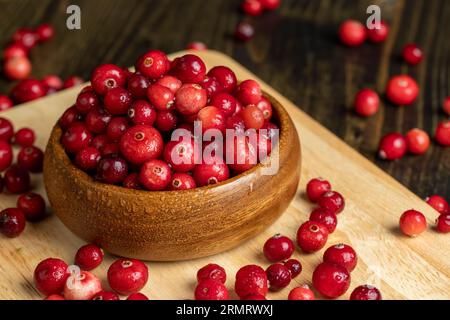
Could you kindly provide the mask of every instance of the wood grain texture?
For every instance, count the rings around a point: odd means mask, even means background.
[[[143,291],[152,299],[189,299],[193,297],[197,270],[207,263],[214,262],[224,266],[228,274],[227,285],[232,292],[235,272],[244,264],[257,263],[264,267],[269,266],[262,254],[262,247],[266,239],[273,234],[280,232],[294,239],[297,229],[302,222],[307,220],[313,205],[306,200],[304,193],[306,183],[311,177],[323,176],[329,178],[334,188],[346,197],[346,208],[339,216],[338,228],[329,238],[328,245],[344,242],[353,246],[359,254],[358,265],[352,275],[352,283],[349,291],[342,298],[348,298],[353,287],[368,283],[379,287],[385,299],[450,299],[450,253],[447,249],[447,237],[430,229],[417,238],[406,238],[398,232],[398,219],[403,211],[412,208],[422,211],[431,225],[437,214],[427,204],[311,118],[265,83],[262,88],[283,104],[293,120],[302,139],[302,153],[303,160],[300,186],[294,200],[281,218],[266,231],[237,248],[213,257],[182,262],[160,263],[148,263],[150,275],[149,282]],[[71,263],[77,249],[84,242],[67,230],[59,220],[54,216],[38,224],[28,224],[24,233],[17,239],[0,238],[0,298],[36,299],[40,297],[32,285],[32,272],[37,263],[48,256],[60,257]],[[18,126],[30,125],[39,132],[38,146],[44,147],[54,122],[67,106],[69,101],[74,101],[79,88],[75,88],[26,105],[5,113]],[[315,254],[304,254],[296,250],[293,256],[301,261],[304,267],[302,274],[292,282],[288,288],[280,292],[268,294],[270,299],[285,299],[291,287],[302,284],[310,284],[313,268],[321,262],[323,250]],[[233,60],[218,52],[203,52],[202,56],[209,67],[220,64],[227,64],[235,70],[239,78],[258,78]],[[95,272],[105,283],[106,270],[114,258],[107,255],[105,261]],[[0,203],[3,208],[15,205],[16,197],[1,194]],[[42,179],[39,175],[33,177],[33,184],[39,192],[44,192]]]
[[[375,157],[378,141],[386,133],[393,131],[405,132],[414,127],[419,127],[432,134],[437,124],[446,117],[440,109],[443,99],[450,94],[450,45],[448,39],[450,32],[450,2],[446,0],[283,0],[279,10],[256,18],[244,17],[238,10],[240,0],[211,0],[206,2],[202,0],[150,0],[146,1],[136,0],[3,0],[0,12],[0,46],[5,45],[17,27],[36,25],[43,21],[52,23],[57,30],[57,38],[32,51],[33,75],[38,78],[53,72],[64,77],[76,74],[88,79],[91,69],[100,63],[111,62],[126,66],[132,65],[139,54],[151,48],[172,52],[183,49],[188,42],[196,40],[205,42],[209,47],[226,53],[258,75],[299,107],[373,162],[423,198],[434,193],[450,198],[450,151],[433,143],[426,155],[420,157],[408,156],[397,162],[384,162]],[[418,80],[421,90],[419,101],[407,108],[398,108],[384,101],[378,114],[369,119],[361,119],[352,112],[352,101],[355,93],[363,87],[371,87],[382,93],[389,77],[399,73],[409,73]],[[336,34],[339,23],[346,18],[364,19],[368,4],[380,4],[382,15],[391,25],[391,35],[385,44],[375,45],[368,43],[357,49],[348,49],[337,43]],[[408,67],[398,58],[402,48],[407,42],[416,42],[425,50],[426,60],[417,67]],[[255,25],[257,33],[253,41],[246,44],[234,42],[232,35],[237,21],[247,19]],[[65,27],[66,9],[69,4],[78,4],[82,11],[82,30],[70,31]],[[12,84],[0,78],[0,93],[7,93]]]

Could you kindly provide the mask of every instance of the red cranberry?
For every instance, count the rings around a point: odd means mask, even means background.
[[[51,294],[53,295],[49,295],[43,300],[67,300],[64,297],[58,294]]]
[[[113,184],[121,183],[124,180],[128,173],[128,166],[125,160],[117,156],[108,156],[108,157],[101,159],[97,167],[97,179],[103,182]]]
[[[105,109],[101,108],[93,108],[92,110],[87,113],[85,121],[86,128],[91,132],[98,134],[105,133],[106,129],[112,118],[111,114],[108,113]]]
[[[430,140],[428,134],[424,131],[416,128],[411,130],[405,135],[408,151],[413,154],[421,154],[425,153],[428,149],[430,144]]]
[[[364,117],[368,117],[374,114],[378,111],[379,107],[379,98],[378,94],[374,91],[370,89],[361,89],[357,94],[355,98],[354,105],[356,113]]]
[[[328,231],[330,234],[334,232],[336,228],[338,222],[336,214],[326,209],[322,208],[317,208],[311,212],[309,220],[311,221],[318,222],[322,224],[327,227]]]
[[[235,290],[236,294],[241,298],[244,298],[250,295],[259,295],[266,296],[268,289],[268,283],[267,276],[264,270],[260,267],[256,265],[246,265],[238,270],[237,275],[236,273]]]
[[[146,162],[142,165],[139,176],[139,180],[142,185],[148,190],[156,191],[159,190],[163,190],[167,187],[171,180],[171,170],[167,163],[160,160],[154,159]]]
[[[431,196],[426,198],[426,202],[437,211],[441,214],[446,214],[450,213],[450,208],[448,202],[442,197],[438,195],[433,195]]]
[[[175,128],[177,124],[178,119],[176,113],[170,110],[166,110],[168,111],[159,111],[156,118],[155,123],[156,128],[161,131],[166,132],[171,130]]]
[[[142,188],[139,181],[139,175],[136,173],[131,173],[125,178],[122,185],[126,188],[131,189],[139,190],[142,189]]]
[[[21,28],[16,31],[12,36],[13,42],[18,43],[25,47],[27,50],[31,49],[36,45],[38,40],[38,36],[32,29],[28,28]]]
[[[169,68],[169,61],[167,57],[163,52],[156,50],[151,50],[142,55],[137,61],[135,65],[137,71],[146,76],[152,79],[156,79],[159,78],[167,72]]]
[[[13,152],[10,144],[5,141],[0,140],[0,171],[4,171],[6,169],[11,165],[13,158]]]
[[[323,261],[336,264],[345,267],[350,273],[355,269],[357,262],[357,254],[351,246],[344,244],[338,244],[328,248],[324,253],[323,257]]]
[[[15,133],[14,138],[14,142],[18,145],[22,147],[25,147],[32,146],[35,141],[35,134],[33,130],[29,128],[21,128]]]
[[[128,90],[135,99],[141,99],[146,98],[147,94],[147,90],[150,85],[150,81],[144,76],[139,74],[133,74],[128,80],[127,84],[127,88]]]
[[[134,102],[128,110],[128,117],[133,124],[149,125],[150,127],[155,122],[157,115],[156,111],[147,101],[143,100],[139,100]]]
[[[29,192],[19,196],[17,202],[17,208],[21,210],[24,214],[27,220],[32,222],[41,220],[45,217],[46,213],[46,206],[45,201],[42,196],[36,193]]]
[[[250,301],[262,301],[267,300],[265,296],[259,294],[255,294],[253,295],[249,295],[241,299],[241,300]]]
[[[227,276],[226,275],[225,269],[219,265],[215,264],[208,264],[198,270],[197,275],[197,279],[198,283],[208,280],[212,280],[225,284]]]
[[[183,84],[180,88],[176,93],[175,98],[175,106],[178,112],[184,115],[188,115],[195,114],[206,105],[207,99],[207,95],[206,91],[200,85],[196,84]]]
[[[244,108],[242,112],[240,114],[244,122],[246,128],[255,129],[259,129],[263,127],[264,123],[264,117],[262,112],[257,106],[253,105],[248,105],[248,106]]]
[[[201,85],[204,90],[205,88],[208,98],[210,99],[220,92],[224,90],[223,89],[221,85],[216,78],[208,76],[206,76],[202,82],[199,84]]]
[[[80,121],[82,118],[74,105],[66,110],[60,118],[59,120],[59,124],[63,130],[68,128],[73,124],[76,122]]]
[[[16,165],[13,165],[7,169],[4,176],[4,180],[5,186],[8,191],[12,193],[23,193],[29,190],[30,186],[30,176],[28,172],[24,169]]]
[[[153,106],[158,110],[166,110],[171,109],[174,103],[174,95],[170,89],[164,86],[158,84],[154,84],[149,87],[147,91],[147,95],[148,99]]]
[[[31,73],[32,68],[31,63],[27,57],[15,57],[17,58],[12,58],[5,61],[3,69],[4,73],[6,77],[12,80],[22,80],[28,78]]]
[[[86,172],[93,171],[96,169],[99,162],[101,158],[101,154],[99,150],[97,148],[93,147],[87,147],[83,149],[82,149],[78,152],[77,153],[74,162],[78,168],[79,168]]]
[[[123,117],[114,117],[109,123],[107,127],[107,135],[111,141],[118,141],[129,127],[127,118]]]
[[[291,281],[291,274],[288,268],[284,265],[280,263],[276,263],[269,266],[266,271],[268,282],[269,280],[269,287],[271,291],[278,291],[289,285]]]
[[[104,64],[95,68],[91,76],[91,84],[93,88],[97,93],[101,95],[106,95],[107,91],[113,88],[119,87],[123,87],[126,81],[126,75],[125,71],[121,68],[115,65],[111,64]]]
[[[415,44],[409,44],[405,45],[402,51],[402,54],[403,58],[408,64],[412,65],[416,65],[420,63],[422,61],[423,57],[423,53],[421,49]]]
[[[288,297],[288,300],[315,300],[315,296],[313,291],[306,285],[302,285],[304,286],[297,287],[291,290]]]
[[[277,234],[267,240],[264,245],[263,250],[265,257],[271,262],[276,262],[288,259],[292,256],[294,249],[294,244],[292,240],[287,237],[280,234]]]
[[[120,294],[124,295],[128,295],[139,292],[143,288],[147,282],[148,278],[148,269],[146,265],[142,262],[138,260],[134,259],[118,259],[109,267],[107,275],[109,285],[112,289]]]
[[[198,284],[195,290],[195,300],[228,300],[229,296],[228,295],[228,291],[226,287],[223,283],[210,279],[208,279],[203,281]]]
[[[147,296],[143,294],[138,292],[139,293],[133,293],[128,296],[126,300],[149,300]]]
[[[339,193],[335,191],[329,191],[324,194],[318,199],[318,203],[319,207],[326,209],[336,214],[342,212],[345,206],[345,201],[342,195]]]
[[[259,0],[263,6],[265,10],[269,10],[271,11],[276,9],[280,6],[281,2],[281,0]]]
[[[421,212],[414,210],[406,210],[402,215],[399,222],[400,228],[403,234],[408,236],[413,237],[417,236],[423,232],[424,232],[427,227],[427,222],[425,216]]]
[[[214,106],[208,106],[203,108],[198,112],[197,116],[197,120],[201,122],[202,126],[202,131],[205,132],[210,129],[216,129],[224,132],[226,127],[226,117],[222,110]]]
[[[443,111],[448,115],[450,115],[450,96],[445,99],[443,104],[442,107]],[[0,110],[2,110],[5,108],[2,108],[1,95],[0,97]],[[10,104],[12,107],[12,102]]]
[[[125,89],[120,87],[116,87],[109,90],[106,94],[104,100],[105,107],[111,114],[116,115],[123,115],[127,113],[128,109],[131,105],[132,101],[132,97],[130,92]]]
[[[43,168],[44,153],[37,147],[32,146],[30,147],[26,147],[21,149],[18,155],[17,162],[20,167],[25,169],[33,173],[37,173],[42,172]]]
[[[186,47],[187,50],[196,50],[203,51],[208,49],[207,45],[205,43],[197,41],[196,41],[189,43]]]
[[[163,153],[164,143],[161,135],[155,128],[144,125],[135,125],[126,131],[121,138],[120,143],[120,148],[121,154],[125,157],[128,162],[135,164],[141,164],[149,160],[158,158]]]
[[[101,134],[95,137],[94,137],[91,143],[91,146],[94,147],[101,152],[105,145],[106,145],[111,142],[110,141],[109,137],[105,134]]]
[[[38,41],[42,43],[48,41],[52,39],[54,35],[54,31],[53,27],[49,24],[47,23],[43,23],[37,27],[35,31],[37,35]]]
[[[443,233],[449,233],[450,231],[450,214],[442,214],[437,218],[436,223],[436,228],[438,232]]]
[[[229,169],[227,165],[222,161],[224,160],[214,157],[212,157],[209,162],[196,165],[193,171],[193,177],[198,187],[200,187],[208,185],[215,184],[228,179],[230,174],[229,173]]]
[[[229,117],[230,116],[235,113],[236,107],[236,99],[231,95],[225,92],[221,92],[223,93],[218,93],[211,98],[211,105],[212,105],[218,108],[223,112],[225,116]]]
[[[232,116],[227,118],[226,121],[226,129],[231,129],[240,132],[244,132],[245,130],[245,126],[244,121],[240,115],[234,115]]]
[[[382,300],[382,297],[380,292],[376,287],[369,285],[363,285],[356,287],[351,294],[350,299],[351,300]]]
[[[440,122],[437,127],[435,133],[435,138],[438,143],[443,146],[450,146],[450,122],[449,120],[445,120],[441,122]]]
[[[172,68],[173,75],[184,83],[200,83],[204,80],[206,73],[206,67],[204,63],[201,58],[195,55],[191,54],[187,54],[179,58],[174,61],[174,65]]]
[[[66,152],[75,154],[82,149],[88,147],[92,139],[92,135],[83,123],[78,122],[71,125],[64,133],[61,139],[61,142]]]
[[[170,141],[166,144],[163,155],[165,161],[170,164],[173,170],[179,172],[187,172],[192,170],[195,166],[194,150],[195,148],[194,140],[190,138],[188,139],[181,139],[178,141]]]
[[[297,242],[302,251],[308,253],[315,252],[323,248],[327,241],[329,233],[327,227],[320,223],[312,221],[307,221],[300,226],[297,232]]]
[[[82,271],[79,273],[74,273],[68,277],[63,291],[65,299],[70,300],[89,300],[93,298],[99,292],[103,291],[100,279],[93,274],[87,271]]]
[[[288,269],[290,272],[291,277],[292,279],[296,277],[301,273],[302,269],[302,264],[296,259],[290,259],[286,261],[285,260],[284,264]]]
[[[43,294],[46,295],[58,294],[62,292],[67,279],[69,277],[68,266],[63,260],[55,258],[49,258],[40,262],[36,267],[34,273],[34,280],[36,288]]]
[[[3,111],[9,109],[13,107],[13,103],[11,99],[8,96],[4,95],[0,95],[0,111]]]
[[[22,57],[27,57],[28,55],[28,50],[22,44],[18,43],[12,43],[5,48],[3,52],[3,60],[5,61],[13,58]]]
[[[374,28],[372,29],[367,29],[367,36],[370,41],[374,43],[377,43],[384,42],[388,36],[389,32],[389,26],[386,21],[383,20],[378,23],[376,23]]]
[[[256,16],[261,15],[264,9],[262,3],[258,0],[244,0],[241,5],[243,12],[251,16]]]
[[[75,256],[75,264],[79,266],[81,269],[89,271],[96,268],[102,263],[104,255],[102,249],[97,246],[93,244],[88,244],[79,248]]]
[[[196,184],[194,179],[189,174],[183,173],[174,173],[170,182],[168,189],[171,190],[185,190],[192,189],[196,188]]]
[[[320,197],[325,193],[329,191],[331,191],[331,185],[328,181],[321,178],[314,178],[309,181],[306,188],[307,195],[310,201],[313,202],[317,202]]]
[[[394,104],[399,105],[409,105],[413,103],[416,99],[419,93],[419,89],[418,85],[414,79],[407,75],[399,75],[391,78],[388,82],[386,89],[386,95],[389,100]]]
[[[121,299],[119,297],[116,293],[107,291],[101,291],[97,293],[90,299],[93,300],[103,300],[116,301]]]
[[[351,278],[349,273],[346,268],[332,263],[322,262],[314,271],[312,281],[315,288],[319,293],[328,298],[336,298],[344,294],[348,289],[350,285]]]
[[[14,101],[18,104],[23,103],[37,99],[42,97],[46,95],[47,89],[44,84],[37,80],[33,79],[27,79],[19,82],[11,91],[11,95]]]
[[[265,121],[269,121],[271,119],[272,115],[273,112],[271,103],[270,102],[267,98],[263,96],[259,102],[255,105],[262,111],[263,115]]]
[[[22,210],[17,208],[8,208],[0,211],[0,232],[9,238],[13,238],[18,236],[22,233],[25,228],[25,216]]]
[[[49,88],[49,91],[54,92],[58,91],[62,89],[64,84],[62,80],[59,76],[55,75],[47,75],[49,76],[45,76],[41,81],[46,86]]]
[[[79,113],[84,114],[88,113],[90,110],[99,106],[100,102],[96,94],[93,92],[87,91],[89,92],[83,92],[78,95],[76,102],[76,106]]]
[[[171,90],[171,91],[174,95],[182,85],[182,83],[180,80],[173,76],[169,75],[166,75],[156,81],[155,83],[159,85],[161,85]]]
[[[119,144],[115,142],[111,143],[108,143],[103,147],[101,151],[101,155],[102,157],[111,156],[115,156],[119,155]]]
[[[243,21],[237,24],[235,31],[235,38],[236,38],[241,41],[246,42],[252,39],[256,30],[254,28],[250,23]]]
[[[236,96],[244,105],[249,105],[253,104],[255,105],[260,101],[262,97],[262,93],[261,89],[259,85],[256,81],[252,80],[246,80],[242,82],[241,82],[239,86],[237,87]]]
[[[207,75],[211,78],[215,79],[219,82],[220,86],[224,90],[228,92],[233,92],[237,85],[237,78],[234,72],[229,68],[225,66],[216,66],[216,67],[211,68]]]
[[[83,79],[77,76],[71,76],[64,81],[63,86],[64,89],[71,88],[82,84],[84,81]]]
[[[366,40],[367,34],[365,26],[361,23],[357,21],[353,20],[345,20],[340,26],[338,34],[340,39],[342,43],[348,46],[353,47],[359,46]]]
[[[381,159],[392,160],[398,159],[403,157],[407,150],[407,144],[406,140],[402,134],[398,133],[390,133],[385,135],[380,142],[378,154]]]
[[[14,134],[14,129],[12,124],[8,119],[0,117],[0,140],[2,140],[8,142],[10,141]]]

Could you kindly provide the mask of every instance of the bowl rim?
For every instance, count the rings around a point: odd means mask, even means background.
[[[58,120],[53,129],[50,137],[49,142],[53,140],[54,144],[55,158],[62,158],[63,162],[69,173],[75,176],[83,182],[87,184],[92,184],[104,191],[110,191],[127,193],[131,194],[150,195],[158,196],[169,195],[174,195],[182,192],[183,194],[205,192],[227,186],[237,182],[262,169],[263,163],[260,162],[253,167],[233,177],[215,184],[184,190],[164,190],[154,191],[142,189],[134,189],[126,188],[120,185],[103,183],[92,178],[92,176],[78,168],[74,165],[64,150],[60,142],[62,131]],[[286,129],[289,125],[295,129],[295,126],[292,122],[289,115],[281,103],[271,95],[264,91],[262,91],[264,97],[268,98],[276,112],[280,131],[278,144],[279,146],[279,154],[281,157],[281,147],[288,138],[288,133]],[[271,158],[273,153],[268,156]]]

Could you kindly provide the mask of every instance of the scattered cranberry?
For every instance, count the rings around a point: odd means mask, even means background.
[[[315,208],[311,213],[309,219],[311,221],[317,222],[322,224],[327,227],[328,231],[330,234],[334,232],[336,228],[338,222],[336,214],[329,210],[324,208]]]
[[[49,258],[40,262],[36,267],[34,273],[34,280],[37,291],[38,289],[42,294],[47,295],[59,294],[63,291],[67,278],[69,277],[68,266],[63,260],[55,258]]]
[[[43,151],[37,147],[33,146],[29,147],[22,148],[18,154],[17,158],[17,162],[20,167],[25,169],[33,173],[38,173],[43,171],[43,167],[44,155]]]
[[[294,249],[294,244],[292,240],[287,237],[280,234],[276,234],[265,242],[263,250],[266,258],[271,262],[276,262],[288,259],[292,256]]]
[[[438,232],[443,233],[449,233],[450,231],[450,214],[442,214],[437,218],[436,223],[436,228]]]
[[[407,75],[399,75],[391,78],[388,82],[386,89],[386,95],[389,100],[394,104],[399,105],[409,105],[413,103],[416,99],[419,93],[419,88],[417,83],[414,79]]]
[[[128,129],[121,138],[120,143],[120,148],[121,154],[125,157],[127,161],[133,164],[141,164],[149,160],[158,158],[162,154],[164,143],[161,135],[155,128],[143,125],[137,125]]]
[[[207,99],[207,95],[206,90],[197,84],[183,84],[177,92],[175,96],[176,101],[175,104],[177,111],[184,115],[196,114],[199,110],[206,106]]]
[[[192,189],[196,188],[196,184],[194,179],[193,179],[191,175],[184,173],[174,173],[168,187],[169,190],[185,190]]]
[[[276,263],[269,266],[266,271],[268,281],[270,286],[269,286],[271,291],[278,291],[289,285],[289,284],[291,280],[291,274],[288,268],[283,264],[279,263]]]
[[[288,300],[315,300],[315,296],[313,291],[306,285],[302,285],[304,286],[297,287],[291,290],[288,297]]]
[[[225,66],[218,66],[214,67],[209,71],[207,75],[212,78],[215,78],[219,83],[221,88],[222,88],[227,92],[233,92],[237,85],[237,78],[234,72],[229,68]]]
[[[235,290],[236,294],[241,298],[245,298],[246,296],[258,294],[266,297],[268,290],[268,283],[267,276],[264,270],[260,267],[256,265],[246,265],[238,270],[237,275],[236,273]]]
[[[111,156],[101,159],[97,167],[97,179],[103,182],[113,184],[121,183],[124,180],[128,173],[128,166],[125,160],[117,156]]]
[[[265,10],[271,10],[269,11],[275,10],[280,6],[281,2],[281,0],[257,0],[260,1],[263,6]]]
[[[444,112],[448,115],[450,115],[450,97],[447,97],[444,101],[442,108]],[[1,97],[0,100],[0,106],[2,105],[1,101]],[[0,110],[4,109],[0,107]]]
[[[11,99],[8,96],[4,95],[0,95],[0,111],[3,111],[9,109],[13,107],[13,103]]]
[[[139,292],[135,293],[133,293],[128,296],[126,300],[149,300],[147,296]]]
[[[4,66],[4,73],[6,77],[12,80],[22,80],[28,78],[31,73],[31,69],[32,69],[31,63],[27,57],[15,57],[17,58],[12,58],[5,61]]]
[[[62,129],[66,130],[68,128],[73,124],[81,120],[81,116],[78,112],[76,108],[76,106],[71,106],[73,107],[68,108],[62,115],[59,120],[59,125],[60,125]],[[0,119],[0,123],[1,125],[1,121]]]
[[[443,146],[450,146],[450,122],[449,120],[445,120],[441,122],[440,122],[437,127],[435,133],[435,138],[438,143]]]
[[[190,43],[186,46],[186,49],[191,50],[196,50],[203,51],[208,49],[207,45],[202,42],[195,41]]]
[[[83,79],[77,76],[71,76],[65,80],[63,84],[63,88],[65,89],[77,86],[82,84],[84,81]]]
[[[111,301],[120,300],[119,296],[116,293],[108,291],[101,291],[97,293],[90,299],[93,300],[109,300]]]
[[[102,287],[101,282],[95,275],[87,271],[80,271],[80,273],[74,273],[68,277],[63,290],[65,299],[70,300],[90,300],[99,292],[103,291]]]
[[[38,35],[32,29],[28,28],[22,28],[18,30],[13,34],[12,38],[14,43],[18,43],[25,47],[28,50],[33,48],[37,43],[38,39]]]
[[[403,157],[407,150],[407,143],[405,137],[399,133],[389,133],[382,138],[380,142],[378,154],[381,159],[390,160],[395,160]]]
[[[285,260],[284,264],[288,269],[290,271],[291,277],[292,279],[296,277],[301,273],[302,269],[302,264],[296,259],[290,259],[286,261]]]
[[[255,31],[254,27],[249,23],[244,21],[241,22],[236,25],[235,36],[238,40],[245,42],[246,42],[252,39],[254,35]]]
[[[69,127],[64,133],[61,139],[61,142],[66,152],[75,154],[82,149],[88,147],[92,139],[92,135],[83,123],[79,122],[76,122]]]
[[[322,295],[328,298],[336,298],[344,294],[348,289],[350,285],[350,274],[345,267],[331,263],[323,262],[314,270],[312,279],[314,288]]]
[[[365,26],[361,23],[357,21],[353,20],[345,20],[340,26],[338,34],[340,39],[342,43],[348,46],[353,47],[359,46],[365,41],[367,36],[367,32]]]
[[[96,68],[93,72],[91,78],[91,84],[93,88],[97,93],[101,95],[105,95],[108,90],[118,87],[123,87],[126,81],[126,75],[123,69],[115,65],[111,64],[103,64]]]
[[[344,244],[338,244],[328,248],[324,253],[323,258],[324,262],[334,263],[342,266],[346,268],[350,273],[355,269],[357,262],[357,254],[351,246]]]
[[[382,300],[382,297],[380,292],[376,287],[369,285],[363,285],[356,287],[351,294],[350,299],[351,300]]]
[[[177,124],[178,120],[176,113],[170,110],[166,110],[168,111],[159,111],[156,118],[155,123],[155,127],[159,130],[165,132],[169,131],[175,128]]]
[[[377,43],[384,42],[388,36],[389,32],[389,26],[386,21],[383,20],[378,23],[375,23],[375,25],[373,29],[368,29],[367,32],[367,36],[370,41],[374,43]]]
[[[342,195],[338,192],[334,191],[329,191],[325,193],[318,199],[318,203],[319,207],[326,209],[336,214],[342,212],[345,206],[345,200]]]
[[[317,202],[320,197],[325,193],[329,191],[331,191],[331,185],[328,181],[321,178],[314,178],[309,181],[306,188],[307,195],[310,201],[315,202]]]
[[[59,76],[55,75],[47,75],[49,76],[45,76],[41,81],[47,88],[48,86],[48,91],[47,93],[55,92],[60,90],[63,88],[64,84],[62,80]]]
[[[30,186],[30,176],[28,172],[24,169],[16,165],[13,165],[7,169],[4,176],[4,182],[7,190],[12,193],[23,193],[29,190]]]
[[[374,114],[378,111],[379,107],[379,98],[378,94],[374,91],[370,89],[363,89],[358,92],[355,98],[354,105],[356,113],[364,117],[368,117]]]
[[[0,211],[0,232],[6,236],[10,238],[18,237],[22,233],[25,228],[26,221],[25,216],[22,210],[17,208],[8,208]]]
[[[37,35],[38,41],[42,43],[48,41],[52,39],[54,35],[54,31],[53,27],[49,24],[47,23],[43,23],[37,27],[35,31]]]
[[[27,57],[28,55],[28,49],[19,43],[12,43],[5,48],[3,52],[3,57],[4,61],[6,61],[13,58],[22,57]]]
[[[413,237],[417,236],[422,233],[426,229],[427,225],[426,219],[424,215],[420,212],[415,210],[408,210],[403,213],[401,217],[399,222],[401,231],[406,235]]]
[[[167,57],[163,52],[156,50],[152,50],[147,52],[140,57],[136,63],[135,67],[140,73],[152,79],[158,79],[168,71],[169,61]]]
[[[448,202],[442,197],[438,195],[433,195],[431,196],[426,198],[426,202],[431,206],[437,211],[441,214],[446,214],[450,213],[450,208]]]
[[[27,220],[32,222],[41,220],[45,217],[46,213],[46,206],[45,201],[42,196],[36,193],[29,192],[19,196],[17,202],[17,208],[21,210],[24,214]]]
[[[226,280],[226,273],[224,268],[216,264],[208,264],[198,270],[197,275],[197,279],[198,283],[202,282],[203,281],[211,279],[222,283],[225,284]]]
[[[213,157],[209,163],[204,163],[196,165],[193,171],[193,177],[198,187],[200,187],[208,185],[215,184],[228,179],[230,175],[228,166],[224,163],[222,159],[217,158]]]
[[[407,44],[403,49],[402,54],[403,58],[408,64],[412,65],[416,65],[420,63],[422,61],[423,57],[423,53],[421,49],[415,44]]]
[[[10,141],[14,134],[14,129],[12,124],[8,119],[0,117],[0,140],[2,140],[8,142]]]
[[[184,83],[200,83],[204,80],[206,73],[206,67],[204,63],[201,58],[192,54],[188,54],[178,58],[174,61],[174,65],[172,69],[173,75]]]
[[[262,3],[258,0],[244,0],[241,5],[243,12],[251,16],[256,16],[261,15],[264,9]]]
[[[66,299],[62,296],[58,294],[50,294],[52,295],[48,295],[44,300],[64,300]]]
[[[413,154],[421,154],[425,153],[428,149],[430,144],[430,140],[428,134],[424,131],[416,128],[411,130],[405,135],[408,151]]]
[[[37,99],[42,97],[46,95],[47,89],[45,85],[40,81],[33,79],[26,79],[21,81],[15,86],[13,88],[11,92],[11,96],[17,104],[23,103]]]
[[[319,223],[311,221],[307,221],[300,226],[297,233],[297,242],[302,251],[309,253],[315,252],[323,248],[327,241],[329,233],[327,227]]]
[[[148,270],[146,265],[142,262],[138,260],[134,259],[118,259],[109,267],[107,276],[110,287],[115,291],[121,294],[125,295],[129,295],[140,291],[144,287],[147,282],[148,278]]]
[[[6,169],[11,165],[13,158],[13,152],[11,146],[8,142],[0,140],[0,171],[4,171]]]
[[[28,147],[33,145],[35,141],[35,134],[33,130],[29,128],[21,128],[15,133],[14,138],[14,142],[18,145],[22,147]]]
[[[123,117],[115,117],[113,118],[112,118],[108,125],[106,130],[107,134],[110,140],[115,141],[119,141],[122,136],[128,128],[129,126],[127,118]]]
[[[75,256],[75,262],[81,269],[89,271],[96,268],[102,263],[104,254],[101,248],[93,244],[88,244],[79,248]]]
[[[224,284],[220,282],[210,279],[208,279],[203,281],[198,284],[195,290],[195,300],[228,300],[228,291]]]

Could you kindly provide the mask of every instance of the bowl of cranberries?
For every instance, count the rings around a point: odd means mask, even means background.
[[[208,71],[202,59],[192,54],[186,54],[171,61],[162,51],[151,50],[138,58],[133,72],[111,64],[100,65],[92,72],[91,83],[80,91],[74,104],[65,111],[53,129],[46,150],[44,164],[44,178],[49,200],[55,213],[70,230],[88,242],[95,242],[113,254],[146,260],[167,261],[190,259],[214,254],[234,247],[268,227],[282,214],[296,193],[300,172],[300,145],[297,132],[288,114],[277,100],[262,91],[258,83],[252,79],[239,82],[234,72],[226,66],[216,66]]]

